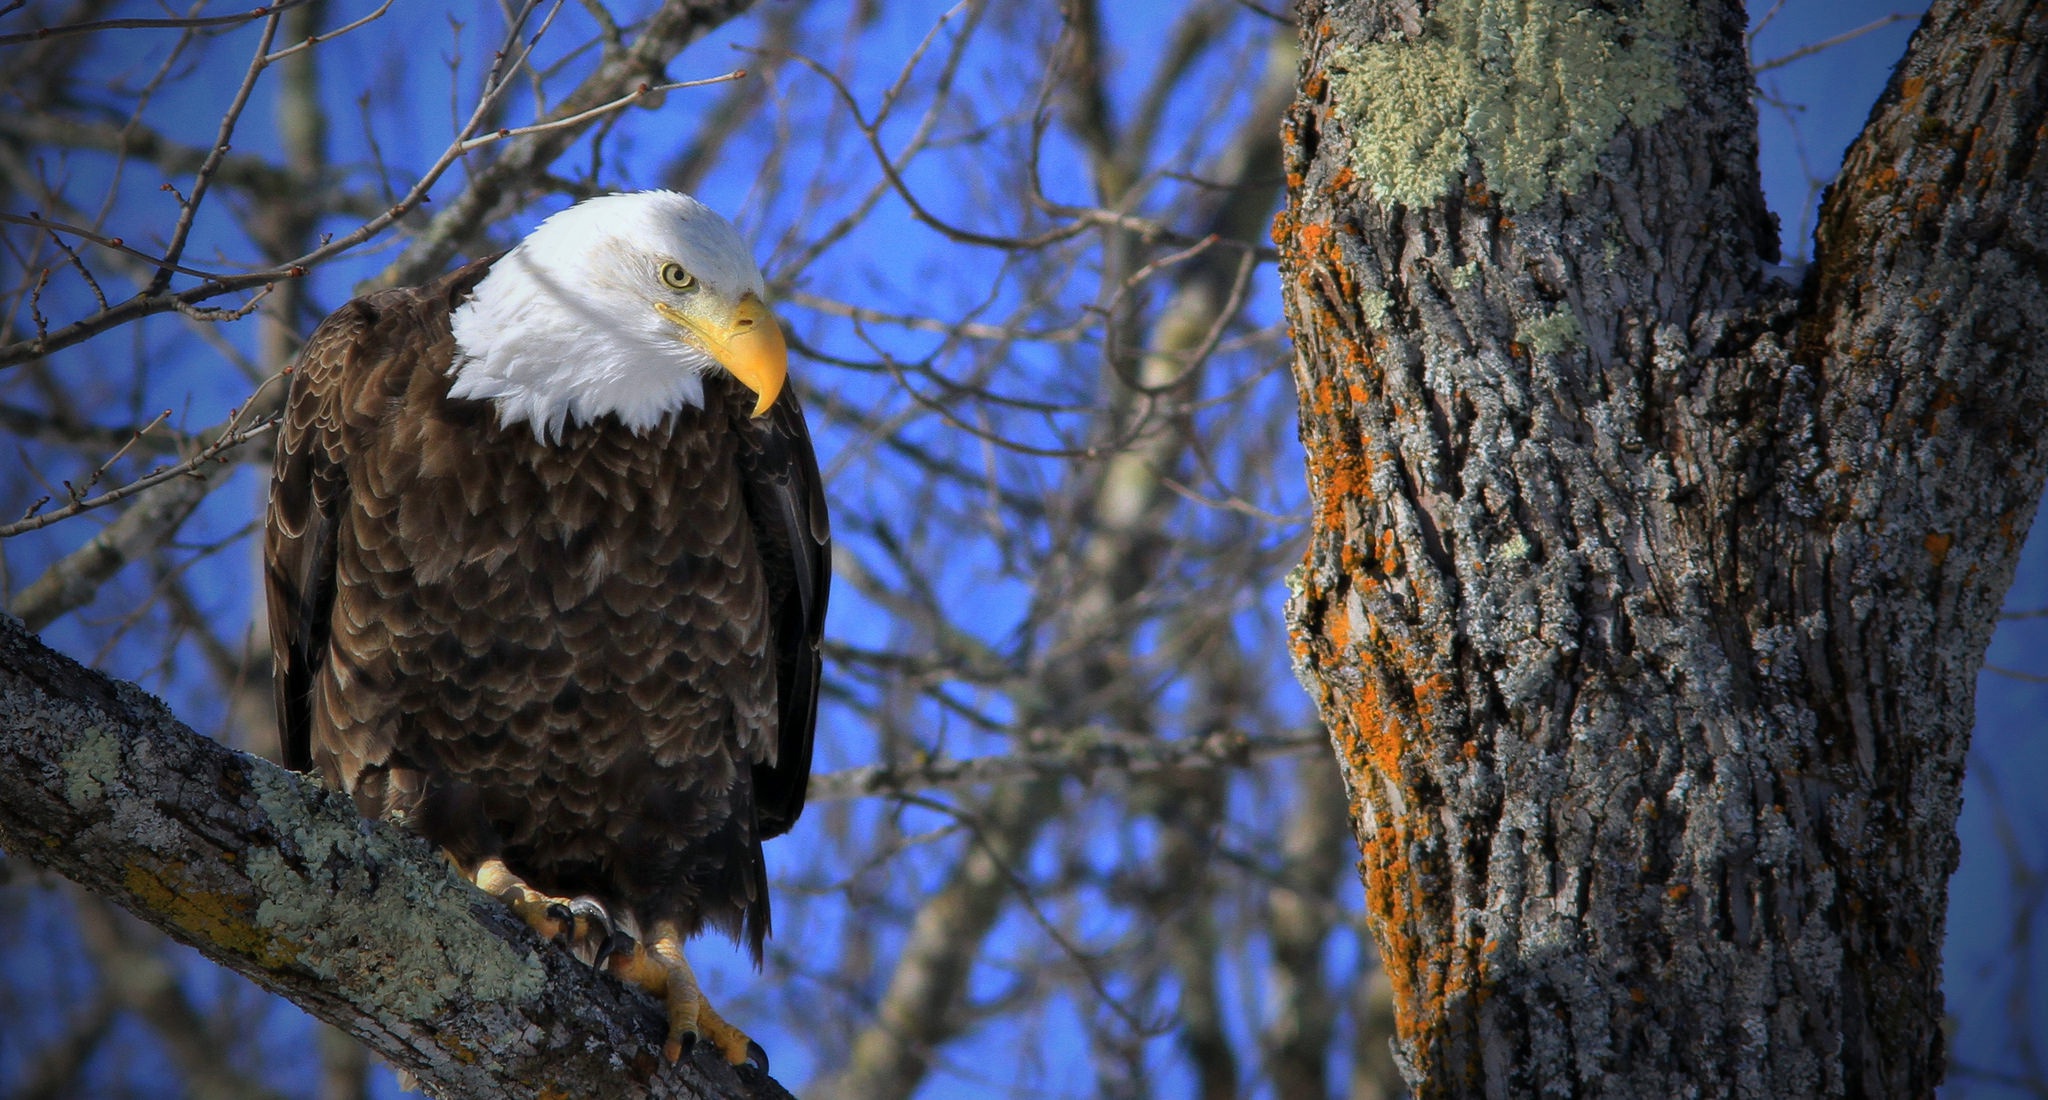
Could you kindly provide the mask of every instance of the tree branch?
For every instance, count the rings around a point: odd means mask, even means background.
[[[383,275],[387,285],[409,285],[439,273],[492,214],[507,193],[518,190],[572,145],[585,129],[579,126],[545,126],[508,143],[498,159],[475,169],[460,195],[439,213]],[[751,7],[752,0],[667,0],[649,19],[631,46],[612,54],[572,92],[554,107],[541,123],[556,123],[632,95],[639,86],[665,83],[665,65],[684,48]]]
[[[174,480],[120,515],[78,549],[58,561],[21,592],[6,610],[24,620],[29,628],[38,630],[62,615],[89,602],[103,584],[128,563],[171,539],[213,486],[208,480],[195,476]]]
[[[347,797],[190,732],[155,699],[47,649],[11,617],[0,617],[0,847],[60,873],[360,1039],[441,1097],[582,1096],[673,1098],[788,1096],[771,1078],[732,1072],[706,1043],[692,1060],[667,1068],[659,1056],[665,1018],[650,998],[588,968],[539,939],[503,906],[466,884],[420,840],[390,826],[362,820]]]
[[[811,777],[808,798],[817,802],[869,796],[926,793],[1029,778],[1093,777],[1097,774],[1134,775],[1244,767],[1269,759],[1329,747],[1328,737],[1320,728],[1257,738],[1229,729],[1203,737],[1167,740],[1085,732],[1063,737],[1056,731],[1034,731],[1019,740],[1032,745],[1054,744],[1059,747],[961,759],[937,755],[898,764],[857,767]]]

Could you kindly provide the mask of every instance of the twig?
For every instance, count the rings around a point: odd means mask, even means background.
[[[509,83],[501,81],[486,87],[468,121],[438,158],[399,201],[346,235],[326,241],[321,247],[277,267],[240,276],[215,276],[198,286],[173,295],[161,291],[142,294],[73,323],[54,333],[39,330],[37,337],[0,348],[0,367],[27,361],[80,342],[134,320],[191,305],[231,291],[304,276],[310,268],[374,238],[410,210],[423,203],[431,187],[465,154],[465,145],[481,126]],[[507,52],[513,59],[512,70],[535,48],[532,40],[522,43],[515,37]],[[210,171],[203,165],[200,171],[202,178]]]
[[[237,276],[184,267],[173,262],[166,257],[145,252],[128,245],[122,237],[104,235],[87,228],[43,217],[40,213],[31,211],[26,216],[0,212],[0,222],[33,227],[49,231],[54,239],[58,233],[67,234],[96,245],[132,256],[154,265],[177,273],[214,281],[231,279]]]
[[[737,69],[718,76],[656,85],[642,84],[627,94],[574,115],[516,128],[503,129],[463,142],[458,150],[464,153],[499,140],[568,128],[599,117],[651,96],[679,89],[704,86],[743,79],[747,74],[746,69]]]
[[[1054,776],[1090,777],[1099,772],[1123,775],[1144,775],[1193,768],[1242,768],[1267,759],[1328,747],[1328,736],[1319,730],[1306,730],[1255,738],[1235,731],[1222,731],[1201,737],[1167,741],[1104,736],[1077,740],[1068,748],[961,759],[934,757],[905,764],[858,767],[816,776],[811,778],[807,798],[819,801],[949,790],[1021,779]],[[1057,733],[1044,734],[1056,745],[1062,738]]]
[[[294,54],[307,50],[320,43],[345,35],[381,18],[392,6],[393,0],[385,0],[378,8],[358,19],[328,32],[309,35],[300,42],[268,55],[264,59],[265,65],[274,63]]]
[[[127,18],[92,21],[41,28],[31,31],[0,35],[0,46],[110,30],[141,29],[198,29],[238,25],[274,15],[309,2],[309,0],[279,0],[270,5],[231,15],[207,17],[143,18]]]
[[[209,462],[224,461],[224,452],[272,430],[277,422],[273,416],[249,427],[226,430],[194,456],[176,464],[159,468],[146,475],[96,496],[76,499],[65,507],[28,516],[11,524],[0,525],[0,539],[39,529],[72,516],[113,503],[168,480],[183,476],[201,477],[203,467]]]
[[[1901,21],[1921,18],[1924,12],[1893,13],[1865,25],[1799,48],[1779,57],[1753,65],[1753,73],[1758,74],[1782,67]]]
[[[213,148],[195,174],[190,195],[182,200],[178,219],[165,252],[165,260],[144,290],[144,295],[159,295],[166,289],[173,274],[172,267],[181,257],[214,172],[229,150],[233,133],[266,65],[265,59],[281,18],[281,10],[273,7],[267,17],[254,54],[240,84],[222,117]]]

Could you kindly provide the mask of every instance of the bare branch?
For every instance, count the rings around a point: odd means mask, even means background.
[[[181,479],[147,496],[79,548],[51,566],[17,596],[7,611],[22,618],[30,629],[40,629],[59,616],[90,601],[97,589],[129,562],[171,538],[211,488],[209,482],[193,477]]]
[[[1095,731],[1039,731],[1024,738],[1035,748],[1006,755],[963,759],[935,757],[898,765],[876,765],[813,776],[808,797],[822,801],[882,795],[893,796],[948,790],[1034,777],[1073,777],[1089,783],[1099,775],[1139,776],[1193,769],[1244,768],[1278,757],[1329,748],[1327,735],[1312,729],[1259,738],[1236,731],[1219,731],[1197,739],[1165,740]]]
[[[706,86],[743,79],[747,74],[746,69],[737,69],[718,76],[693,80],[640,85],[623,95],[575,114],[521,127],[502,129],[460,143],[457,147],[460,152],[466,153],[500,140],[564,130],[573,130],[624,107],[673,90]]]
[[[108,19],[45,27],[30,31],[0,35],[0,46],[113,30],[130,29],[195,29],[233,26],[272,16],[287,9],[299,6],[309,0],[279,0],[275,3],[232,15],[208,17],[136,18]]]
[[[1925,12],[1890,13],[1864,25],[1820,41],[1808,44],[1778,57],[1754,64],[1752,72],[1759,74],[1788,65],[1899,22],[1921,18]]]
[[[567,149],[581,131],[581,126],[551,127],[516,138],[498,159],[474,173],[463,193],[436,216],[384,275],[388,285],[409,285],[442,270],[498,206],[504,195],[533,179]],[[594,73],[560,102],[547,122],[585,114],[595,105],[617,101],[643,85],[662,82],[664,66],[683,48],[751,6],[751,0],[667,0],[647,21],[640,35],[628,48],[609,54]]]
[[[95,496],[84,496],[80,491],[68,505],[47,512],[32,510],[30,515],[12,523],[0,524],[0,539],[43,528],[75,515],[111,504],[169,480],[182,477],[202,479],[211,465],[227,461],[225,452],[274,429],[275,417],[244,425],[239,410],[226,426],[210,439],[199,452],[180,462],[158,468],[139,478]]]

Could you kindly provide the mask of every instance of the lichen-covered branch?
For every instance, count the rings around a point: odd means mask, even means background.
[[[659,1058],[665,1017],[652,1000],[541,942],[501,904],[465,883],[421,841],[391,827],[362,820],[348,798],[190,732],[153,698],[46,649],[13,618],[0,617],[0,843],[9,855],[49,867],[350,1033],[447,1100],[515,1096],[671,1098],[786,1096],[772,1080],[752,1074],[742,1081],[707,1047],[672,1068]]]

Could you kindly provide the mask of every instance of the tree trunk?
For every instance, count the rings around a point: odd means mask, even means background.
[[[1930,1096],[1943,1073],[1939,950],[1977,670],[2043,485],[2048,346],[2048,13],[2030,0],[1935,4],[1828,196],[1811,269],[1774,273],[1775,231],[1761,199],[1741,4],[1652,0],[1593,5],[1557,0],[1305,0],[1301,91],[1286,125],[1289,206],[1276,223],[1315,513],[1311,545],[1289,606],[1297,658],[1339,750],[1374,930],[1395,988],[1399,1061],[1417,1096]]]

